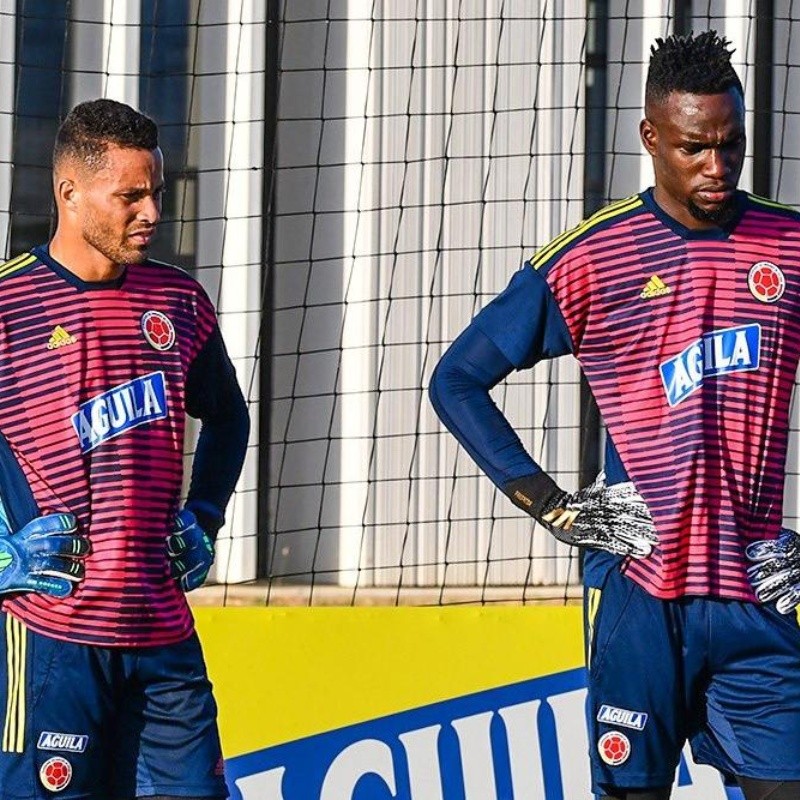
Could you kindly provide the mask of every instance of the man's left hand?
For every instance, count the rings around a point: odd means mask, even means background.
[[[190,592],[203,584],[214,561],[215,553],[213,542],[198,522],[194,514],[189,509],[183,509],[177,514],[173,531],[167,538],[167,553],[169,557],[172,577],[180,582],[183,592]]]
[[[747,569],[748,577],[758,599],[764,603],[775,601],[776,609],[783,614],[790,614],[800,603],[800,535],[793,530],[782,528],[778,537],[773,540],[762,540],[754,542],[746,547],[745,555],[754,564]]]

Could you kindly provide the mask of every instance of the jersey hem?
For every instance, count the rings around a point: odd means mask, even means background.
[[[630,564],[621,567],[622,574],[634,582],[651,596],[661,600],[675,600],[690,597],[700,597],[751,603],[755,605],[762,605],[753,591],[699,591],[659,588],[647,583],[630,570]]]
[[[3,610],[26,627],[30,631],[48,638],[81,645],[115,649],[161,647],[180,643],[190,638],[195,632],[194,618],[190,618],[188,629],[172,636],[167,636],[145,641],[139,640],[131,640],[121,641],[117,640],[101,641],[89,639],[67,633],[56,632],[31,622],[10,607],[5,607]]]

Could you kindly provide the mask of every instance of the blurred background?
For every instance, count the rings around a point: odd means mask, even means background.
[[[249,404],[253,424],[248,460],[221,533],[212,584],[193,596],[195,603],[323,605],[571,602],[579,596],[580,556],[554,541],[499,495],[438,423],[426,398],[429,376],[443,350],[534,251],[608,202],[650,186],[653,174],[637,137],[649,49],[657,36],[714,28],[730,40],[747,96],[749,152],[740,186],[790,205],[799,206],[800,5],[791,0],[70,0],[0,0],[0,229],[8,258],[46,240],[53,229],[49,158],[58,123],[75,103],[103,95],[127,102],[158,121],[167,174],[164,215],[153,256],[183,266],[201,281],[217,306],[224,335]],[[513,376],[494,395],[536,459],[568,490],[589,483],[601,466],[603,427],[574,361],[568,357]],[[797,526],[799,462],[795,411],[785,510],[786,523]]]

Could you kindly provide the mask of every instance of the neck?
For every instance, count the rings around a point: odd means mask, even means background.
[[[699,219],[692,214],[688,206],[676,203],[656,185],[653,192],[653,198],[658,206],[673,219],[690,230],[697,231],[704,231],[722,228],[732,220],[736,213],[736,205],[732,202],[718,219]]]
[[[111,261],[82,238],[68,237],[57,230],[49,246],[49,252],[52,258],[83,281],[88,282],[99,282],[113,280],[122,274],[124,266]]]

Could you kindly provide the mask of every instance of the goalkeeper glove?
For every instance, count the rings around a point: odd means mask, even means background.
[[[13,535],[4,520],[0,518],[0,593],[32,591],[60,598],[69,596],[84,576],[83,558],[90,552],[89,539],[77,533],[77,521],[73,514],[66,513],[55,513],[34,518]]]
[[[754,564],[747,569],[748,577],[759,601],[764,603],[775,601],[776,609],[782,614],[790,614],[800,603],[800,535],[795,531],[782,528],[778,537],[773,540],[762,540],[754,542],[746,547],[745,555]]]
[[[213,563],[215,555],[214,544],[204,529],[200,526],[194,513],[185,507],[176,515],[174,531],[167,537],[167,551],[170,561],[171,576],[179,582],[184,593],[191,591],[202,585]]]
[[[621,556],[630,556],[637,559],[647,557],[658,540],[648,507],[631,481],[606,486],[604,472],[600,474],[593,484],[572,494],[565,493],[546,473],[541,472],[509,482],[504,490],[515,504],[532,516],[559,540],[569,545],[596,548]]]

